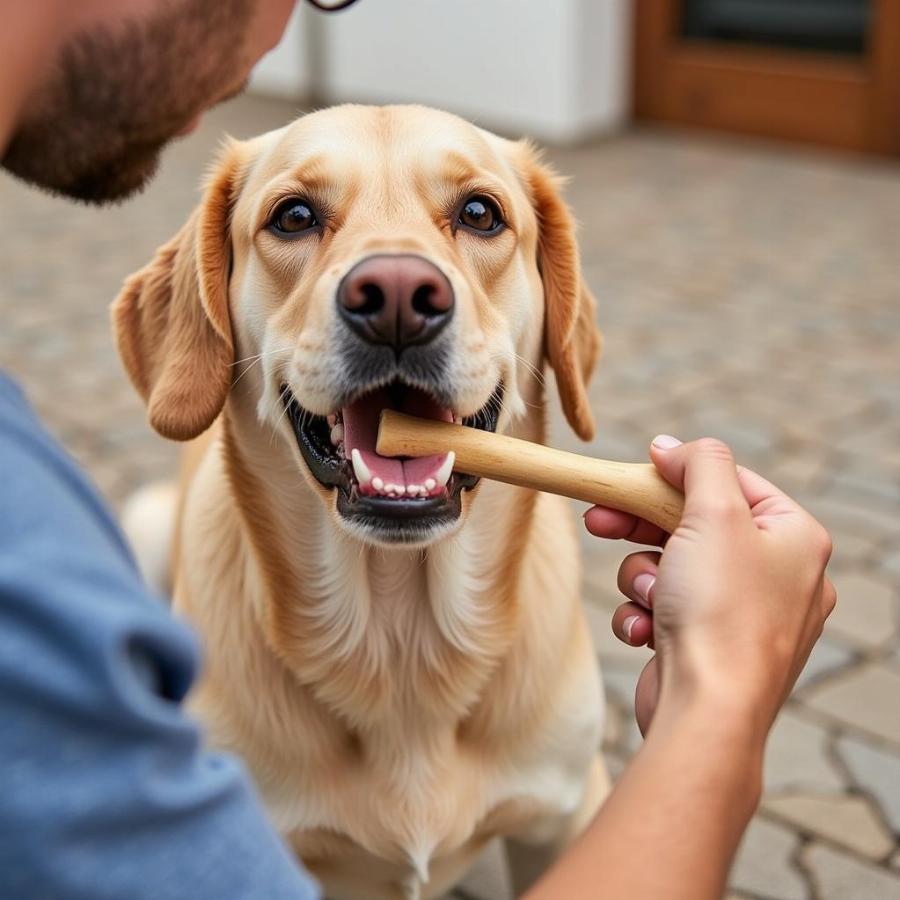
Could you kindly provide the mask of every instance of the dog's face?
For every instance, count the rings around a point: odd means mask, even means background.
[[[583,438],[593,429],[584,385],[599,349],[591,299],[581,282],[571,217],[558,196],[556,180],[528,144],[502,140],[445,113],[416,107],[345,107],[314,113],[277,132],[227,147],[199,208],[176,238],[127,283],[113,310],[119,348],[134,383],[149,403],[151,422],[164,435],[184,440],[199,434],[216,418],[230,389],[252,392],[259,427],[285,441],[305,478],[344,527],[363,539],[383,543],[428,543],[457,526],[471,501],[476,479],[453,472],[452,454],[415,459],[387,459],[374,452],[379,415],[384,408],[493,430],[526,411],[525,395],[545,352],[554,367],[567,419]]]

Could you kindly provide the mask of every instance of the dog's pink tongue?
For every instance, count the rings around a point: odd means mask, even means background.
[[[412,496],[434,495],[443,492],[446,479],[441,483],[442,468],[447,458],[447,454],[401,460],[378,455],[375,450],[380,414],[384,408],[395,408],[409,415],[452,422],[452,412],[441,407],[425,393],[412,389],[406,389],[399,404],[393,404],[387,390],[382,389],[363,396],[342,410],[345,455],[352,460],[354,450],[358,451],[363,467],[354,462],[354,468],[361,493],[370,495],[391,493]]]

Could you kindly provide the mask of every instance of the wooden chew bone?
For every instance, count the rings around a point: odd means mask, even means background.
[[[456,424],[413,417],[393,410],[383,410],[375,450],[382,456],[423,456],[453,451],[455,455],[455,471],[531,488],[617,509],[639,516],[671,533],[681,519],[684,500],[683,495],[663,479],[652,464],[627,463],[591,458],[518,439]]]

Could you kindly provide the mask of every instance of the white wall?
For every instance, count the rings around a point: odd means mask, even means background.
[[[259,93],[293,99],[306,99],[312,91],[312,72],[305,45],[309,19],[306,9],[307,3],[303,0],[297,3],[282,39],[279,44],[258,63],[253,72],[251,80],[251,90]]]
[[[549,141],[569,141],[621,125],[627,106],[631,0],[360,0],[352,9],[329,17],[299,8],[283,43],[262,63],[253,87],[296,97],[314,95],[317,102],[421,102],[455,111],[488,127],[515,134],[528,133]]]

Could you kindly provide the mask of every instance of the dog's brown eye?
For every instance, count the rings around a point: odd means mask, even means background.
[[[484,233],[492,233],[497,231],[503,224],[499,210],[494,202],[487,197],[475,196],[468,199],[463,206],[459,216],[459,223],[469,229]]]
[[[293,235],[309,230],[319,224],[312,206],[305,201],[294,198],[279,205],[276,209],[270,221],[271,227],[277,232],[288,235]]]

